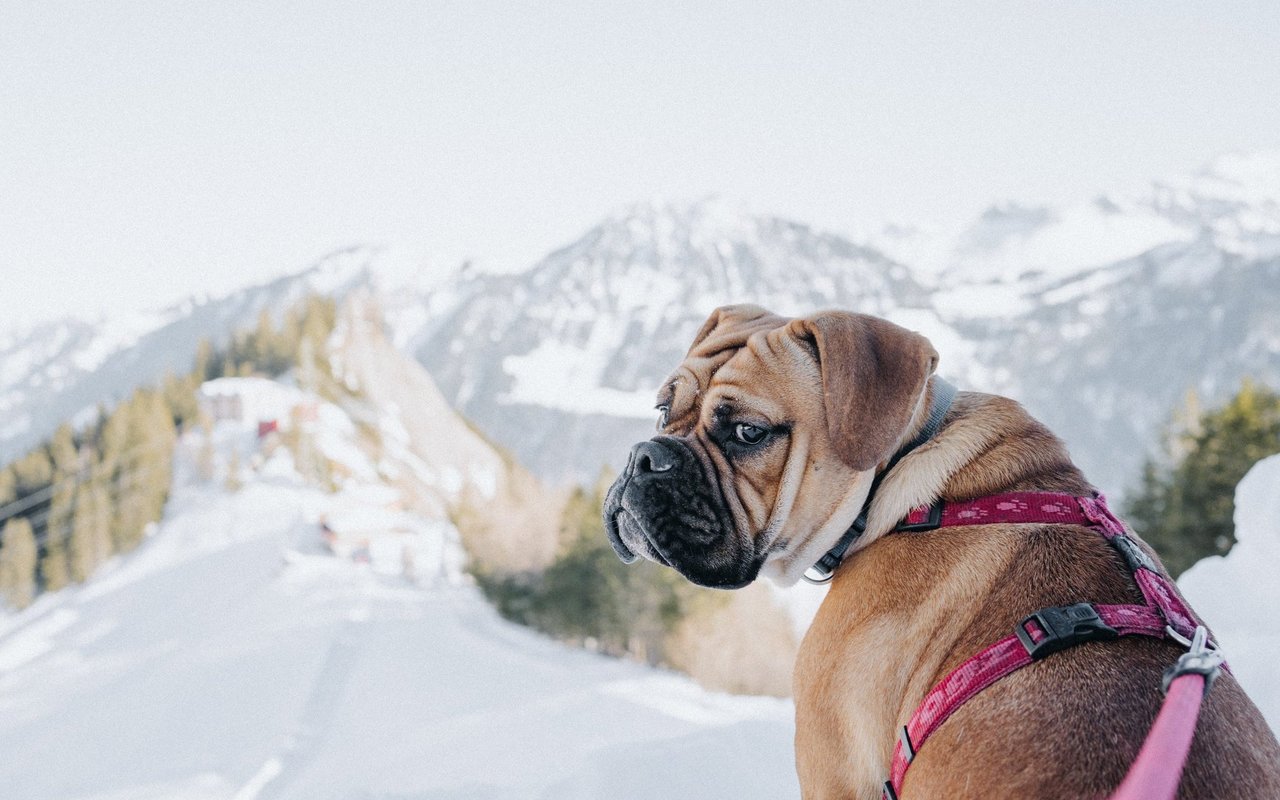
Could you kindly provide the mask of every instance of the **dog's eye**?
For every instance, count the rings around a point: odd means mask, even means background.
[[[659,417],[657,423],[657,429],[660,430],[666,427],[669,419],[669,405],[661,405],[656,407],[656,408],[659,413]]]
[[[735,437],[739,442],[749,445],[754,445],[758,444],[764,440],[768,433],[766,429],[746,423],[739,423],[735,425],[734,432]]]

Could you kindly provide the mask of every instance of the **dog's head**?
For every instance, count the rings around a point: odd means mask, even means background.
[[[604,509],[606,530],[617,555],[628,563],[639,555],[672,567],[697,584],[725,588],[738,588],[756,579],[766,561],[798,550],[804,541],[848,512],[853,495],[859,505],[875,472],[901,445],[921,405],[925,387],[938,356],[926,338],[879,318],[834,310],[791,320],[757,307],[745,305],[719,308],[707,320],[682,363],[658,391],[659,435],[633,446],[628,465],[607,493]]]

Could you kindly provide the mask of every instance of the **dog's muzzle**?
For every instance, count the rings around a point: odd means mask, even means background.
[[[626,468],[608,491],[603,510],[605,529],[611,545],[623,563],[632,563],[640,556],[675,569],[700,585],[733,588],[752,581],[758,572],[761,563],[748,537],[737,536],[731,515],[714,478],[706,474],[702,463],[688,444],[675,437],[661,435],[633,446]]]
[[[652,439],[635,444],[630,453],[626,467],[607,492],[603,509],[604,521],[606,533],[615,552],[624,563],[631,564],[639,558],[632,546],[647,550],[646,554],[666,565],[666,560],[645,538],[644,530],[640,520],[624,507],[624,496],[633,481],[646,482],[653,476],[661,475],[674,469],[679,462],[676,453],[668,446]],[[624,531],[631,544],[624,539]]]

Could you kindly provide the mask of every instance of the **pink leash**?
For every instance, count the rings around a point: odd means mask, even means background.
[[[1197,629],[1191,648],[1165,676],[1166,699],[1136,759],[1118,790],[1111,796],[1111,800],[1170,800],[1175,797],[1193,738],[1202,702],[1223,660],[1218,653],[1205,647],[1206,629],[1202,626]]]
[[[1176,639],[1190,648],[1164,675],[1166,699],[1130,771],[1111,800],[1173,800],[1194,734],[1202,701],[1218,672],[1225,667],[1221,655],[1207,644],[1207,631],[1170,583],[1112,513],[1102,496],[1080,497],[1055,493],[1007,493],[959,503],[939,503],[914,510],[894,530],[900,532],[928,531],[943,527],[1000,523],[1078,524],[1098,531],[1120,554],[1147,602],[1143,605],[1097,605],[1086,603],[1042,609],[1021,621],[1012,635],[994,643],[956,668],[929,692],[898,735],[882,800],[897,800],[909,766],[925,741],[965,702],[1006,675],[1055,652],[1080,643],[1135,635]]]

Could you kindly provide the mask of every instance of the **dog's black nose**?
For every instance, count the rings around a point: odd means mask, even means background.
[[[678,459],[677,454],[660,443],[652,440],[648,440],[637,444],[633,447],[631,456],[636,474],[667,472],[677,465]]]

